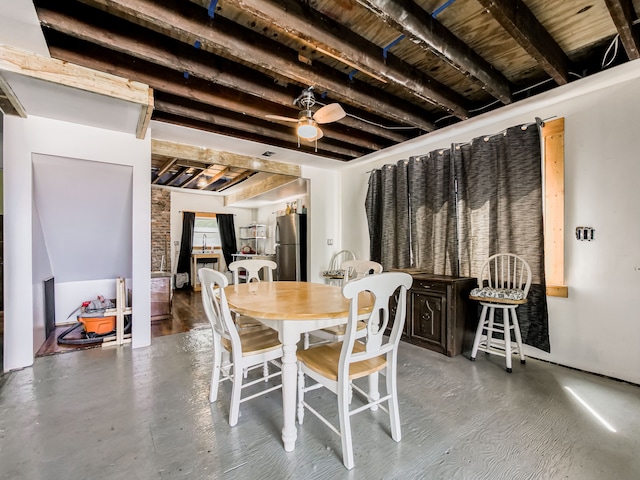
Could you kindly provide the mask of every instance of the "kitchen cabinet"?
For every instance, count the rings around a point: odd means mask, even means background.
[[[403,340],[449,356],[454,356],[471,349],[477,321],[477,312],[469,298],[470,291],[476,286],[477,282],[476,278],[450,276],[421,273],[414,270],[405,270],[413,276],[412,288],[407,292],[407,316],[402,337]]]

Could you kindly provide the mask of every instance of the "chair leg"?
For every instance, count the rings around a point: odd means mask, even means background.
[[[263,370],[264,382],[266,383],[268,382],[269,368],[268,363],[266,360],[263,364]]]
[[[230,406],[229,423],[232,427],[236,425],[238,421],[243,377],[243,368],[237,368],[241,360],[234,354],[234,367],[232,383],[233,385]]]
[[[309,348],[309,334],[307,331],[305,334],[304,332],[303,349],[306,350]]]
[[[301,365],[298,365],[298,406],[297,410],[298,422],[301,426],[303,424],[304,414],[304,404],[303,406],[304,399],[305,377],[304,373],[303,373]]]
[[[493,338],[493,330],[494,324],[495,308],[493,307],[488,307],[489,311],[489,317],[487,333],[486,347],[488,351],[489,350],[491,345],[491,341]]]
[[[379,387],[379,374],[376,372],[368,376],[369,386],[369,395],[373,400],[377,400],[380,398]],[[378,404],[370,406],[371,411],[378,411]],[[349,402],[351,404],[351,398]],[[351,392],[350,396],[353,394]]]
[[[512,362],[511,339],[511,316],[509,313],[509,309],[503,309],[504,340],[505,346],[506,372],[511,373],[512,371]]]
[[[525,356],[523,350],[522,340],[521,333],[519,325],[519,322],[517,318],[516,310],[513,308],[512,313],[514,327],[514,331],[515,335],[521,364],[526,364]]]
[[[388,364],[386,370],[386,377],[387,393],[391,395],[391,397],[388,402],[388,405],[392,438],[397,442],[401,442],[401,431],[398,400],[397,393],[397,380],[396,375],[397,367],[396,369],[397,359],[393,358],[394,359],[388,359]]]
[[[221,366],[221,361],[222,353],[221,351],[222,345],[214,339],[214,348],[212,376],[210,388],[209,401],[214,403],[217,399]]]
[[[354,466],[354,460],[350,422],[349,407],[348,399],[349,395],[349,381],[347,379],[342,381],[338,387],[338,403],[340,427],[340,432],[342,447],[343,459],[343,463],[347,469],[351,470]]]
[[[471,361],[475,361],[480,341],[484,327],[484,324],[488,307],[484,304],[481,314],[476,332],[473,346],[470,359]]]

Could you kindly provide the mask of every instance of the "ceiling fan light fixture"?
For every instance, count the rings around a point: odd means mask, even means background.
[[[316,123],[312,118],[300,119],[297,129],[297,134],[300,138],[308,140],[315,139],[318,135],[318,128]]]

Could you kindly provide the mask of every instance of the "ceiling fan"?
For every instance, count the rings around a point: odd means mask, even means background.
[[[297,118],[286,117],[278,115],[266,115],[266,117],[271,119],[298,123],[296,131],[298,138],[308,141],[316,141],[322,137],[323,133],[317,124],[324,124],[337,121],[345,117],[346,113],[338,103],[333,103],[322,107],[314,113],[311,109],[316,103],[315,97],[313,93],[313,86],[310,86],[301,93],[301,95],[294,99],[293,104],[302,108]]]

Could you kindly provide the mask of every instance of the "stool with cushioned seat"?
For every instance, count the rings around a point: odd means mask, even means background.
[[[478,287],[470,291],[470,299],[479,301],[482,309],[475,337],[470,359],[475,361],[478,350],[491,354],[495,354],[506,357],[506,371],[512,373],[511,354],[518,352],[521,363],[525,363],[520,329],[516,312],[518,306],[527,302],[527,297],[531,283],[531,269],[525,260],[514,254],[495,254],[485,261],[478,277]],[[494,317],[496,308],[502,310],[502,323],[494,323]],[[504,338],[494,338],[494,333],[501,333]],[[511,338],[512,330],[515,337],[515,347]]]

